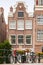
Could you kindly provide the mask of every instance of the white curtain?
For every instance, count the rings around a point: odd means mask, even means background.
[[[16,21],[10,21],[9,24],[9,29],[16,29]]]
[[[26,20],[25,23],[25,29],[32,29],[32,20]]]
[[[18,20],[17,23],[17,30],[24,30],[24,20]]]

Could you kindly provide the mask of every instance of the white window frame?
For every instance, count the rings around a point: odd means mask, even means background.
[[[39,42],[43,42],[43,39],[41,40],[41,38],[39,38],[40,37],[40,34],[42,36],[41,33],[39,32],[39,34],[38,34],[38,31],[37,31],[37,41],[39,41]],[[43,31],[43,30],[39,30],[39,31]],[[43,32],[42,33],[43,34]],[[38,36],[39,35],[39,37]],[[39,38],[39,39],[38,38]]]
[[[23,35],[23,43],[19,43],[17,42],[18,45],[24,45],[24,34],[18,34],[17,36],[17,40],[18,42],[18,37],[19,35]]]
[[[38,0],[38,5],[43,5],[43,0]]]
[[[25,44],[28,45],[32,45],[32,34],[26,34],[25,37]],[[26,37],[27,35],[31,35],[31,43],[29,44],[26,43]]]
[[[15,43],[12,44],[11,41],[11,35],[13,36],[14,35],[16,38],[16,35],[15,34],[11,34],[9,36],[9,41],[11,45],[16,45],[16,41],[15,39]]]
[[[9,21],[9,29],[16,29],[16,20],[12,20],[10,21]],[[12,25],[10,24],[11,22],[15,24],[11,24],[14,26],[14,28],[11,28],[10,26]]]
[[[17,30],[24,30],[24,24],[24,20],[18,20],[17,23]],[[23,22],[23,24],[22,25],[18,23],[19,21]],[[23,27],[22,28],[22,26],[23,26]]]
[[[23,12],[24,14],[24,11],[17,11],[19,12]],[[24,16],[22,17],[17,17],[20,18],[24,18]]]
[[[43,25],[43,15],[39,15],[36,17],[37,25]]]
[[[32,29],[32,20],[25,20],[25,29]],[[30,22],[31,22],[31,23],[30,24]]]

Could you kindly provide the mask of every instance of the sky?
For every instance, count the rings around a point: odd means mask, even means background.
[[[4,14],[5,22],[8,23],[8,16],[9,10],[12,5],[13,8],[15,4],[16,6],[16,3],[20,1],[25,2],[25,3],[28,7],[27,6],[28,12],[33,12],[34,10],[34,0],[0,0],[0,7],[3,7],[4,9]]]

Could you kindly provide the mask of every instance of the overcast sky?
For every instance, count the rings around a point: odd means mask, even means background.
[[[29,12],[33,12],[34,4],[34,0],[0,0],[0,7],[3,7],[4,9],[4,14],[6,23],[8,23],[8,14],[10,6],[13,6],[13,8],[15,4],[19,1],[25,2],[26,6],[27,5],[29,6],[27,7]]]

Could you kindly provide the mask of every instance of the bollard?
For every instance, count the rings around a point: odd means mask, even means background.
[[[38,63],[40,63],[40,52],[38,55]]]

